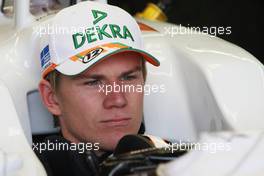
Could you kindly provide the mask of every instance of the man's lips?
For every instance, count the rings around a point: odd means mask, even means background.
[[[119,127],[126,126],[130,123],[131,119],[132,118],[114,118],[112,119],[104,120],[100,121],[101,123],[107,126],[112,127]]]

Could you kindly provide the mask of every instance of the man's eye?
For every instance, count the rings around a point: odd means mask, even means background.
[[[87,81],[83,84],[90,86],[96,86],[102,83],[101,82],[100,80],[90,80],[92,81]]]

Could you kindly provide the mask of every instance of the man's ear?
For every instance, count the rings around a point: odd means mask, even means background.
[[[42,101],[43,103],[49,111],[50,112],[54,115],[57,116],[61,115],[61,110],[58,101],[57,95],[55,93],[55,89],[54,91],[51,85],[47,80],[43,79],[42,79],[39,84],[39,92],[41,96]]]

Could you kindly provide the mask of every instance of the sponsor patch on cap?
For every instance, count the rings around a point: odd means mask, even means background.
[[[86,64],[87,63],[88,63],[92,60],[98,56],[102,53],[104,49],[99,47],[99,48],[94,49],[89,52],[84,56],[77,55],[77,58],[78,56],[80,60],[81,58],[82,63]]]
[[[50,64],[51,56],[50,58],[49,46],[47,45],[41,52],[40,56],[41,55],[40,59],[41,57],[41,66],[43,69],[47,68]]]

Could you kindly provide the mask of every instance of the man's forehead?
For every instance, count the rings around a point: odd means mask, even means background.
[[[133,67],[132,67],[116,71],[108,71],[110,72],[105,71],[101,70],[103,71],[97,70],[99,71],[92,71],[88,70],[80,74],[73,77],[73,79],[82,79],[91,78],[102,79],[106,79],[113,76],[120,77],[122,76],[131,74],[137,72],[141,72],[142,70],[142,65],[138,65]]]
[[[87,69],[87,70],[80,74],[80,76],[84,75],[97,74],[109,74],[109,72],[117,74],[120,73],[126,72],[132,70],[139,70],[142,66],[143,59],[142,56],[136,53],[131,53],[122,53],[111,56],[107,58],[106,58],[100,62],[99,62],[95,65]]]

